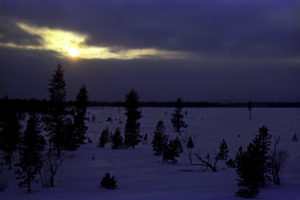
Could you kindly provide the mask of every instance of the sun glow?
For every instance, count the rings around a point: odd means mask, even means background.
[[[66,48],[68,52],[71,57],[75,57],[79,55],[79,49],[75,48],[76,47],[72,47],[70,48]]]
[[[184,57],[184,53],[176,51],[161,50],[153,48],[133,49],[120,48],[103,46],[92,46],[85,44],[88,37],[86,34],[82,34],[74,32],[57,29],[51,29],[47,27],[41,27],[33,26],[23,23],[17,23],[18,26],[24,31],[32,35],[35,35],[39,37],[38,41],[41,45],[20,45],[12,42],[6,43],[1,43],[0,41],[0,46],[4,46],[14,48],[26,49],[35,50],[49,50],[54,51],[58,53],[60,57],[73,57],[85,59],[121,59],[126,60],[133,59],[146,58],[150,58],[154,57],[159,58],[168,59],[172,58],[179,59]]]

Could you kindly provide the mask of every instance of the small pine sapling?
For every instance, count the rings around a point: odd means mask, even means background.
[[[154,152],[154,155],[158,155],[158,156],[162,155],[162,154],[167,147],[168,143],[168,137],[165,133],[165,129],[166,131],[164,124],[162,120],[158,121],[155,132],[154,133],[154,137],[151,143],[152,143],[152,147]]]
[[[117,187],[116,183],[118,182],[116,181],[114,176],[112,176],[111,178],[110,173],[106,173],[102,180],[101,181],[100,185],[101,185],[102,188],[113,189],[115,189]]]
[[[175,139],[176,140],[170,140],[170,141],[167,147],[163,152],[163,160],[167,161],[168,163],[170,160],[172,164],[177,163],[176,157],[179,157],[180,153],[184,152],[180,141],[177,136]]]
[[[105,144],[107,144],[109,141],[109,129],[106,127],[101,133],[99,140],[98,147],[103,148],[104,148]]]
[[[294,142],[297,142],[298,140],[297,134],[295,133],[292,138],[293,143]]]
[[[117,128],[115,132],[112,137],[112,149],[118,149],[122,148],[124,144],[123,142],[123,138],[121,134],[120,128]]]
[[[229,152],[227,144],[225,140],[223,139],[221,143],[220,142],[219,155],[219,159],[222,160],[227,160],[228,158],[228,154]]]
[[[190,136],[187,144],[188,154],[188,155],[191,166],[192,164],[192,149],[194,148],[194,144],[192,139]]]

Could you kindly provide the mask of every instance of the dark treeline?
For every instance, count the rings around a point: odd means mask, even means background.
[[[0,100],[0,108],[5,108],[12,107],[19,112],[25,112],[32,111],[34,112],[45,113],[50,105],[49,101],[45,99],[39,100],[41,99],[10,99],[6,97],[1,99]],[[213,102],[189,102],[187,101],[182,103],[184,107],[247,107],[249,103],[247,102],[235,102],[231,103]],[[252,107],[279,108],[300,108],[300,102],[252,102]],[[92,107],[98,106],[109,107],[124,107],[126,102],[117,101],[113,102],[97,101],[89,101],[87,106]],[[147,102],[139,102],[139,107],[175,107],[175,102],[159,101],[161,102],[155,101],[151,101]],[[71,107],[75,106],[75,101],[69,101],[65,103]]]

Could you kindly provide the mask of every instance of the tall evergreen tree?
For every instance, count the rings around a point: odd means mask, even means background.
[[[172,113],[172,117],[171,121],[176,132],[181,132],[182,127],[183,128],[186,128],[187,126],[187,125],[183,120],[184,117],[182,113],[183,103],[181,99],[182,98],[178,98],[175,103],[175,110],[173,114]]]
[[[38,117],[36,114],[32,113],[27,123],[27,127],[22,136],[20,140],[19,153],[20,161],[16,165],[18,168],[15,173],[18,175],[16,179],[20,179],[19,187],[27,187],[28,194],[32,191],[31,186],[35,180],[38,173],[42,165],[42,152],[44,148],[45,143],[44,136],[40,135],[41,131],[39,125]]]
[[[268,132],[268,128],[262,126],[259,130],[259,132],[248,146],[247,151],[243,151],[241,147],[239,151],[236,156],[236,161],[237,167],[236,171],[239,176],[238,182],[238,186],[245,187],[240,189],[236,194],[243,197],[255,197],[258,193],[258,188],[265,186],[266,183],[272,179],[270,179],[271,169],[272,171],[271,164],[270,148],[271,140],[271,136]]]
[[[66,142],[65,130],[67,126],[66,125],[66,117],[67,113],[66,106],[66,88],[65,90],[66,84],[64,78],[64,71],[61,65],[59,63],[58,65],[51,79],[50,79],[48,88],[50,95],[50,105],[47,117],[45,118],[46,126],[46,131],[48,131],[49,137],[49,144],[51,148],[57,155],[59,157],[61,156],[61,152],[63,149]]]
[[[139,104],[138,99],[139,101],[139,97],[137,93],[133,90],[131,90],[126,96],[125,106],[126,112],[125,114],[127,117],[125,128],[125,140],[124,142],[126,147],[134,147],[141,142],[141,135],[139,134],[140,130],[140,124],[138,121],[142,116],[140,111],[138,110]]]
[[[4,117],[4,119],[2,123],[2,130],[0,130],[0,150],[2,150],[4,155],[4,159],[7,165],[8,164],[9,165],[9,169],[11,169],[12,165],[13,155],[16,149],[17,149],[17,145],[19,141],[20,133],[21,126],[18,120],[17,113],[14,108],[10,108],[10,110]]]
[[[158,155],[158,156],[162,155],[164,151],[167,147],[168,143],[168,135],[165,134],[166,129],[162,120],[159,120],[157,124],[156,129],[154,132],[154,136],[152,142],[152,146],[154,153],[154,155]]]
[[[67,145],[69,144],[67,140],[69,135],[73,132],[73,128],[71,119],[67,117],[68,112],[66,108],[66,84],[64,78],[64,71],[61,65],[59,63],[58,65],[51,79],[50,79],[48,88],[50,96],[50,103],[48,112],[44,119],[45,123],[45,129],[48,133],[48,144],[46,155],[46,161],[43,167],[42,171],[49,170],[47,181],[49,180],[49,183],[43,183],[46,185],[52,187],[54,186],[54,178],[57,172],[59,165],[62,161],[61,154],[64,149],[69,148]]]
[[[75,149],[81,144],[83,144],[85,139],[86,139],[86,132],[88,128],[85,124],[87,103],[88,99],[87,90],[85,86],[82,86],[76,98],[76,103],[74,115],[74,131],[73,135],[74,139],[74,145]]]

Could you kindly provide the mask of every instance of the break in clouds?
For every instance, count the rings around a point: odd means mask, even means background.
[[[48,79],[51,72],[60,61],[67,70],[66,76],[70,81],[70,98],[73,98],[78,87],[78,78],[89,87],[96,100],[122,100],[126,91],[131,88],[136,88],[146,100],[172,100],[180,96],[189,100],[205,100],[212,101],[229,100],[246,101],[250,100],[271,101],[295,101],[300,99],[300,92],[296,89],[299,84],[299,36],[300,31],[299,18],[299,1],[294,0],[282,1],[235,0],[191,1],[74,1],[36,1],[1,1],[0,27],[1,85],[1,96],[7,94],[13,97],[46,97],[42,89],[36,89],[38,83],[47,84],[41,77]],[[26,92],[20,90],[18,85],[29,84]],[[31,80],[32,73],[36,75],[36,80]],[[7,74],[16,74],[8,79]],[[110,85],[110,91],[105,86]],[[104,92],[101,96],[98,91]],[[29,64],[24,66],[24,61]]]

